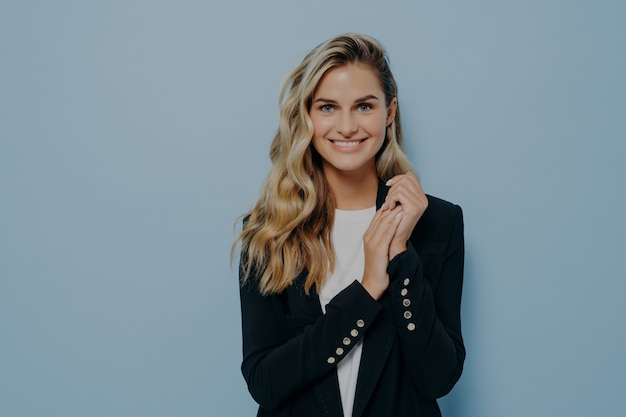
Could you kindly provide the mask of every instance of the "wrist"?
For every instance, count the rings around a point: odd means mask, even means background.
[[[389,284],[389,280],[387,275],[386,282],[379,282],[381,281],[367,279],[367,277],[364,277],[361,283],[363,287],[370,295],[374,300],[379,300],[382,295],[387,288]]]
[[[405,242],[392,242],[389,249],[389,259],[390,261],[397,255],[403,252],[407,251],[407,243]]]

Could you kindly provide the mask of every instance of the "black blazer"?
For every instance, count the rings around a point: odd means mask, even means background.
[[[464,257],[463,221],[460,207],[428,195],[428,207],[418,223],[408,243],[408,250],[393,258],[388,267],[390,278],[389,288],[378,301],[373,299],[357,280],[331,300],[323,315],[318,297],[313,288],[308,296],[304,292],[306,271],[299,275],[288,289],[281,293],[267,296],[260,295],[253,276],[240,290],[242,317],[243,345],[242,372],[252,396],[260,406],[257,416],[305,417],[322,416],[339,417],[343,416],[336,370],[336,365],[360,339],[364,338],[353,412],[353,417],[441,416],[436,399],[448,393],[460,377],[465,357],[465,350],[461,334],[460,311]],[[382,206],[388,188],[381,182],[378,190],[377,207]]]

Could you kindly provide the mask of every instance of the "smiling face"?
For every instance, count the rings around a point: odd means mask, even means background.
[[[386,127],[394,120],[397,103],[395,96],[387,107],[385,96],[375,72],[367,66],[356,64],[349,64],[329,70],[322,78],[315,92],[309,113],[314,129],[312,144],[322,158],[322,166],[326,176],[333,175],[370,175],[376,172],[375,157],[385,141]]]

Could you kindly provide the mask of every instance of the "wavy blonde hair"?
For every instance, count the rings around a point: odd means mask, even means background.
[[[335,201],[321,168],[321,158],[312,145],[313,127],[309,112],[315,91],[324,74],[332,68],[358,63],[370,67],[377,76],[384,92],[387,107],[397,95],[397,86],[390,70],[386,52],[374,38],[360,34],[344,34],[330,39],[313,49],[289,75],[282,86],[279,98],[280,122],[270,148],[271,169],[261,189],[259,201],[245,216],[244,226],[234,245],[241,244],[240,272],[242,285],[255,276],[262,294],[280,293],[292,284],[293,280],[305,269],[308,273],[304,289],[308,293],[313,286],[317,292],[335,265],[335,256],[331,240],[331,230],[334,219]],[[376,158],[377,175],[384,181],[395,175],[414,171],[404,152],[399,105],[393,121],[387,128],[385,141]]]

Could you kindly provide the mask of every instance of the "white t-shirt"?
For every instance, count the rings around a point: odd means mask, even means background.
[[[376,206],[362,210],[350,211],[336,209],[334,223],[331,236],[336,256],[335,270],[322,286],[319,297],[322,310],[325,315],[327,303],[355,280],[361,282],[364,270],[364,258],[363,235],[369,226],[376,212]],[[337,369],[338,379],[344,416],[348,417],[352,415],[357,380],[362,350],[362,338],[345,357],[338,362]]]

